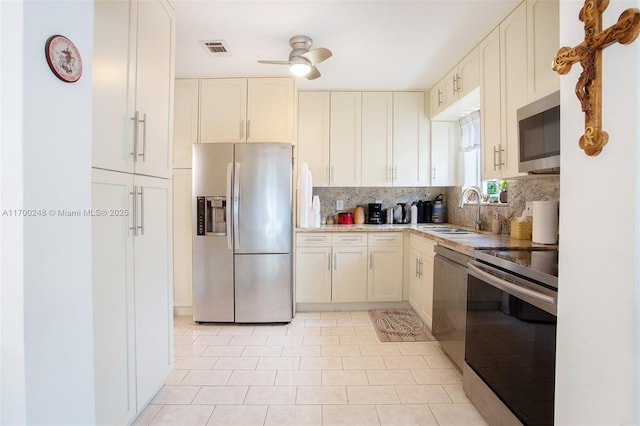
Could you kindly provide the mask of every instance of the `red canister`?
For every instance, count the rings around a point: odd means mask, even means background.
[[[338,213],[338,224],[353,224],[353,217],[352,213],[344,212],[346,213]]]

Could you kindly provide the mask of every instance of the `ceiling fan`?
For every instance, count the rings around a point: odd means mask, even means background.
[[[290,38],[289,42],[292,49],[288,61],[258,60],[259,63],[268,64],[288,65],[292,73],[297,76],[303,76],[307,79],[312,80],[321,76],[316,65],[332,56],[332,52],[325,48],[318,48],[310,50],[313,41],[310,37],[302,35],[298,35]]]

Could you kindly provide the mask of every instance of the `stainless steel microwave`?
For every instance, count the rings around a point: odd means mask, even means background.
[[[560,165],[560,93],[557,91],[525,106],[517,109],[519,156],[519,172],[536,173],[559,173]]]

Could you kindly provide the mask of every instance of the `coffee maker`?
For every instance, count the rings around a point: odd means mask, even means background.
[[[368,203],[368,219],[367,224],[383,224],[382,215],[382,203]]]

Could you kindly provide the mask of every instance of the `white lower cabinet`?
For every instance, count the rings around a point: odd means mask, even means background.
[[[403,286],[403,236],[401,232],[368,233],[364,232],[332,233],[300,233],[296,237],[296,303],[366,302],[401,301]]]
[[[435,254],[434,249],[436,242],[432,240],[412,234],[410,237],[410,255],[409,264],[410,270],[408,275],[410,280],[409,290],[410,290],[409,302],[416,312],[426,323],[429,328],[432,328],[433,303],[433,262]]]
[[[96,406],[96,424],[123,424],[131,422],[160,389],[173,366],[173,355],[171,199],[171,180],[94,169],[92,179],[92,208],[94,331]]]
[[[368,247],[369,261],[368,280],[367,301],[383,302],[384,301],[397,301],[402,300],[403,243],[403,233],[369,233],[368,238]]]

